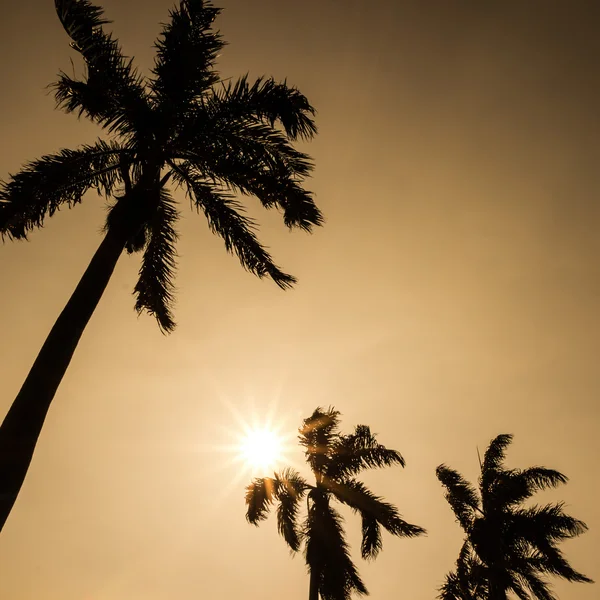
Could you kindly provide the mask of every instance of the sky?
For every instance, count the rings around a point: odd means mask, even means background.
[[[600,156],[597,8],[593,1],[351,0],[306,0],[302,2],[223,0],[218,25],[229,44],[219,62],[222,77],[272,75],[299,87],[318,110],[319,136],[305,148],[317,164],[309,185],[328,222],[312,235],[287,231],[278,215],[249,207],[278,263],[300,279],[296,289],[285,292],[244,272],[182,198],[175,333],[164,337],[151,317],[135,315],[132,295],[140,256],[123,256],[107,291],[84,336],[52,406],[25,485],[0,538],[0,597],[12,600],[154,600],[306,598],[309,585],[301,555],[291,558],[271,518],[257,529],[245,523],[244,488],[250,476],[226,447],[239,441],[243,422],[271,418],[290,437],[315,407],[333,405],[343,413],[342,428],[368,423],[383,443],[402,452],[407,468],[367,474],[365,481],[399,508],[405,519],[428,529],[428,537],[410,541],[385,536],[383,554],[373,563],[357,562],[373,599],[431,600],[457,557],[462,537],[434,473],[442,461],[475,481],[478,469],[477,452],[499,433],[514,433],[508,466],[545,465],[565,472],[571,482],[538,498],[539,502],[564,500],[570,513],[588,523],[591,531],[563,546],[574,567],[600,580],[599,374],[600,222],[598,163]],[[26,242],[6,242],[0,249],[1,294],[0,415],[9,407],[43,341],[99,243],[105,207],[95,194],[51,219]],[[46,87],[74,56],[49,0],[12,3],[0,20],[0,132],[0,179],[39,155],[95,140],[98,128],[57,111]],[[144,70],[152,66],[152,44],[172,3],[167,0],[107,0],[104,7],[124,48]],[[591,600],[599,594],[595,585],[555,583],[560,598]],[[356,550],[360,523],[347,514],[348,537]],[[301,449],[293,450],[289,461],[302,462]]]

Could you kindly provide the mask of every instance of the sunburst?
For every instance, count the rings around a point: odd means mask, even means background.
[[[283,457],[283,441],[280,435],[275,431],[267,427],[260,428],[248,428],[240,444],[240,451],[246,463],[251,470],[258,471],[269,472],[275,470],[280,463]]]

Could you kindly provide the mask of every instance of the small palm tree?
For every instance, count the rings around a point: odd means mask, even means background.
[[[353,592],[363,595],[368,593],[350,556],[348,544],[345,540],[342,515],[332,506],[336,500],[361,515],[362,535],[361,554],[364,559],[374,559],[382,548],[381,527],[396,536],[413,537],[425,533],[424,529],[403,520],[395,507],[372,493],[356,476],[365,469],[396,465],[404,466],[405,462],[399,453],[380,444],[367,426],[359,425],[352,434],[344,435],[339,432],[339,412],[331,408],[325,411],[317,408],[300,429],[299,442],[304,447],[307,462],[314,476],[314,484],[310,484],[290,467],[270,478],[255,479],[246,489],[247,519],[254,526],[266,519],[271,505],[277,500],[277,529],[291,550],[298,553],[303,543],[306,563],[310,575],[309,600],[318,600],[319,594],[323,600],[348,600]],[[299,522],[300,502],[307,495],[307,513],[301,526]]]
[[[205,214],[210,230],[223,238],[227,251],[236,254],[244,268],[261,278],[269,277],[284,290],[296,281],[280,269],[257,239],[254,222],[244,215],[242,206],[233,194],[255,195],[265,208],[281,209],[286,226],[308,231],[323,221],[310,193],[303,188],[303,181],[313,168],[309,156],[294,149],[290,142],[315,135],[314,110],[299,90],[263,77],[252,83],[245,76],[234,82],[223,83],[213,65],[225,42],[211,25],[220,11],[206,0],[181,0],[156,43],[157,52],[152,77],[142,77],[122,52],[116,40],[104,30],[103,10],[86,0],[55,0],[57,14],[76,51],[82,56],[86,71],[79,80],[62,73],[54,87],[58,106],[98,123],[108,134],[107,138],[73,150],[64,150],[32,162],[0,186],[0,236],[20,240],[60,209],[78,204],[89,189],[112,199],[105,225],[105,236],[80,282],[51,331],[0,428],[0,531],[21,488],[48,410],[82,334],[103,293],[122,252],[142,253],[141,267],[134,291],[137,311],[154,314],[162,331],[171,332],[175,325],[172,312],[178,209],[168,184],[184,190],[196,210]]]
[[[448,575],[439,595],[444,600],[506,600],[510,591],[522,600],[551,600],[555,599],[545,576],[557,576],[572,582],[592,582],[589,578],[573,569],[557,547],[558,542],[578,536],[587,530],[585,523],[566,514],[561,503],[555,504],[523,506],[537,491],[567,483],[567,477],[560,472],[542,467],[532,467],[525,469],[508,469],[504,467],[505,450],[512,440],[512,435],[500,435],[492,440],[484,456],[479,483],[479,492],[457,472],[444,465],[437,467],[436,474],[445,489],[445,496],[466,536],[457,564],[456,570]]]

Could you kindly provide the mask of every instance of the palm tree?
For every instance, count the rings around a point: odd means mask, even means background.
[[[0,530],[4,524],[21,488],[48,410],[82,334],[124,249],[129,253],[142,253],[141,266],[134,290],[136,311],[154,314],[163,333],[171,332],[175,325],[172,313],[178,209],[167,183],[184,190],[194,210],[205,214],[210,230],[223,238],[226,250],[237,255],[243,267],[260,278],[269,277],[283,290],[293,285],[295,278],[281,270],[257,238],[254,222],[245,215],[234,194],[255,195],[265,208],[281,209],[286,226],[308,231],[322,223],[322,216],[302,182],[313,167],[309,156],[293,148],[292,141],[311,138],[316,132],[313,107],[297,89],[269,78],[223,82],[213,65],[225,43],[211,24],[220,11],[206,0],[181,0],[156,42],[156,61],[151,76],[141,76],[113,37],[104,31],[103,10],[86,0],[55,0],[57,13],[74,49],[82,56],[86,70],[79,80],[62,73],[53,87],[59,108],[87,117],[105,130],[109,137],[73,150],[66,149],[32,162],[0,185],[0,234],[10,239],[26,239],[28,232],[43,225],[46,217],[82,201],[84,194],[92,189],[112,200],[107,214],[104,238],[74,292],[51,331],[0,428]]]
[[[277,529],[291,550],[298,553],[303,543],[305,560],[310,575],[309,600],[318,600],[319,594],[323,600],[348,600],[353,592],[363,595],[368,593],[349,554],[349,546],[345,540],[342,515],[332,506],[336,500],[360,514],[362,522],[362,537],[361,552],[363,559],[374,559],[382,548],[381,527],[396,536],[413,537],[426,533],[423,528],[408,523],[402,519],[396,507],[371,492],[356,476],[366,469],[406,464],[403,457],[396,451],[379,444],[367,425],[358,425],[353,434],[345,435],[339,432],[339,412],[331,408],[325,411],[318,407],[299,430],[299,442],[304,447],[307,462],[314,476],[314,484],[310,484],[293,469],[288,468],[270,478],[255,479],[246,489],[247,519],[254,526],[266,519],[271,505],[277,500]],[[301,526],[299,522],[300,502],[307,495],[307,513]]]
[[[522,600],[551,600],[555,599],[545,576],[557,576],[572,582],[592,582],[592,580],[572,568],[557,546],[559,542],[578,536],[587,530],[585,523],[566,514],[562,503],[523,506],[537,491],[567,483],[567,477],[558,471],[541,467],[532,467],[525,469],[507,469],[504,465],[505,451],[513,436],[504,434],[492,440],[484,456],[479,481],[479,492],[457,472],[443,464],[438,467],[435,473],[445,489],[445,496],[466,536],[457,564],[456,570],[448,575],[440,595],[441,600],[506,600],[510,591]]]

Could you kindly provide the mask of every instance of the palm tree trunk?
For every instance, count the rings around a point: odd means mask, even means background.
[[[126,236],[121,228],[110,228],[88,266],[78,285],[54,325],[0,428],[0,532],[8,518],[26,476],[47,412],[69,364],[83,332],[104,292],[125,245]]]
[[[318,600],[319,596],[318,579],[311,569],[310,575],[309,592],[309,600]]]

